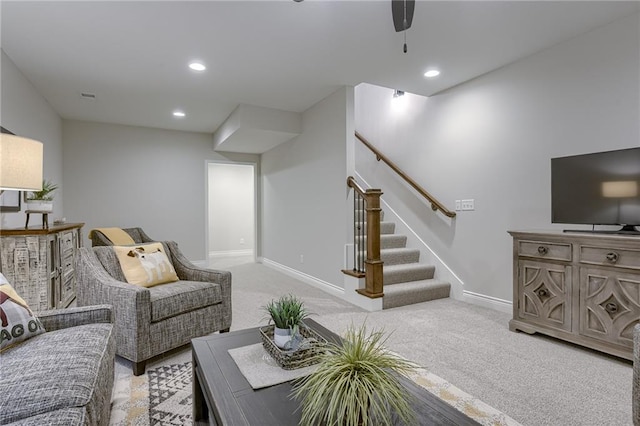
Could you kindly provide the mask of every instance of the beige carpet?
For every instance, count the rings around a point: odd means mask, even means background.
[[[314,319],[340,335],[350,323],[359,324],[363,321],[392,333],[387,344],[397,353],[416,362],[424,368],[415,381],[434,390],[445,400],[450,399],[464,411],[465,401],[474,401],[466,408],[491,407],[499,411],[488,414],[526,425],[631,425],[631,384],[632,368],[630,363],[553,339],[508,331],[509,315],[449,299],[445,299],[373,313],[368,313],[343,301],[260,264],[238,264],[227,267],[233,274],[233,331],[266,323],[265,315],[261,307],[269,300],[282,294],[293,293],[303,298]],[[144,381],[146,376],[131,379],[130,367],[126,361],[119,360],[116,369],[117,386],[114,392],[112,424],[145,424],[145,411]],[[191,360],[187,350],[155,361],[148,368]],[[127,417],[132,420],[132,413],[138,413],[139,422],[123,423]]]

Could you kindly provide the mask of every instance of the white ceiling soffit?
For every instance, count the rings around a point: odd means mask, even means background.
[[[213,149],[217,151],[261,154],[288,140],[300,134],[302,130],[302,113],[292,112],[243,104],[237,107],[213,135]]]
[[[214,132],[240,103],[301,113],[342,86],[354,86],[363,82],[428,96],[637,11],[639,2],[589,1],[417,1],[411,29],[407,33],[408,53],[402,53],[403,34],[394,32],[390,1],[171,1],[1,1],[0,25],[2,49],[62,118],[210,133]],[[187,62],[198,59],[208,67],[205,72],[195,73],[187,68]],[[443,71],[438,78],[425,79],[422,73],[432,66]],[[186,117],[176,118],[171,114],[174,109],[184,110]],[[80,95],[84,92],[97,95],[91,102]]]

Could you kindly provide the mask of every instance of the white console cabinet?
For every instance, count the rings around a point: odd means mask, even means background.
[[[633,359],[633,327],[640,322],[640,236],[586,233],[508,231],[513,238],[513,318],[508,325],[511,331],[517,330],[532,334],[538,332],[627,359]]]
[[[55,225],[48,228],[30,228],[0,229],[0,270],[21,296],[34,311],[40,311],[50,309],[68,307],[74,300],[76,295],[75,258],[82,241],[82,222],[73,224]]]

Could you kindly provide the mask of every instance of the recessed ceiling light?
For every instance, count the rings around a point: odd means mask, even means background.
[[[438,76],[440,73],[440,71],[436,70],[429,70],[424,73],[424,76],[428,78],[432,78]]]
[[[202,71],[206,70],[206,66],[200,62],[193,62],[189,63],[189,68],[195,71]]]
[[[179,117],[181,118],[186,116],[186,114],[182,111],[177,110],[173,112],[173,114],[175,117]]]

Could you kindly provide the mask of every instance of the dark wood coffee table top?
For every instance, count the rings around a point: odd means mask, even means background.
[[[193,374],[193,406],[194,424],[206,424],[235,426],[246,425],[275,425],[279,426],[298,425],[301,414],[298,409],[298,402],[289,398],[293,387],[289,382],[265,388],[254,390],[238,368],[235,362],[228,353],[229,349],[260,343],[261,339],[258,327],[192,339]],[[462,426],[479,424],[410,380],[401,378],[403,384],[415,398],[414,406],[420,424]],[[338,336],[312,320],[306,320],[307,324],[328,340],[337,342]]]

